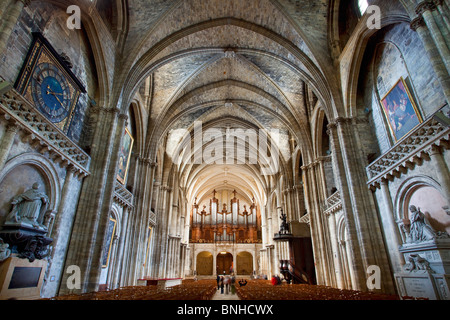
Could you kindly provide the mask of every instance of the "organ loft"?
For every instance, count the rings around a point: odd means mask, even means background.
[[[207,200],[208,205],[203,205],[201,212],[196,197],[192,207],[191,224],[190,243],[261,243],[261,220],[254,197],[247,211],[247,204],[240,204],[240,199],[236,197],[237,191],[232,192],[233,196],[230,200],[227,208],[227,203],[222,203],[222,210],[220,210],[220,204],[219,200],[216,196],[217,192],[214,190],[211,198]],[[226,193],[224,191],[221,195]]]

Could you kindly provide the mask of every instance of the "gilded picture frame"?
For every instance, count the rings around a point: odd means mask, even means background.
[[[121,148],[119,152],[119,159],[118,168],[117,179],[120,183],[124,185],[126,181],[128,173],[129,166],[134,139],[127,127],[125,130]]]
[[[418,125],[422,123],[423,119],[404,79],[401,77],[397,82],[381,100],[381,106],[391,133],[396,142],[398,141]]]

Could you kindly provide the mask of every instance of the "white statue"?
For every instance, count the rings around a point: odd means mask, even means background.
[[[447,238],[450,236],[445,232],[435,231],[428,223],[425,215],[421,212],[420,208],[418,209],[413,205],[410,206],[411,215],[410,220],[411,222],[408,242],[413,243],[418,243],[431,240],[438,238]]]
[[[46,211],[49,200],[48,196],[44,193],[39,191],[39,183],[34,183],[31,189],[28,190],[24,193],[14,197],[11,204],[13,204],[13,208],[6,220],[7,222],[14,223],[21,223],[19,222],[30,223],[33,227],[46,228],[41,224],[40,217],[45,217],[42,213]]]

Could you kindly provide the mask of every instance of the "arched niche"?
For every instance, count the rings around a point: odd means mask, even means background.
[[[431,185],[423,183],[425,184],[419,184],[410,189],[406,196],[403,209],[403,217],[405,221],[409,221],[411,217],[411,212],[410,207],[414,206],[425,214],[426,219],[433,229],[437,231],[445,231],[450,233],[450,215],[447,214],[446,207],[448,207],[448,203],[439,190]]]
[[[213,275],[213,256],[210,252],[205,251],[201,252],[197,255],[196,263],[196,267],[197,275]]]
[[[46,210],[57,211],[60,198],[60,184],[58,174],[52,163],[47,159],[39,154],[25,154],[16,157],[8,161],[0,175],[0,226],[4,223],[7,215],[9,214],[12,208],[11,201],[14,196],[21,194],[32,188],[34,183],[40,184],[39,191],[44,192],[49,198],[49,204]]]
[[[246,251],[242,251],[237,254],[236,259],[236,274],[239,275],[251,275],[253,270],[253,258],[252,254]]]
[[[442,194],[440,186],[435,180],[427,176],[419,175],[407,179],[400,187],[395,198],[394,204],[395,204],[394,210],[400,233],[403,242],[407,243],[407,235],[410,223],[410,206],[413,205],[424,213],[429,224],[437,231],[443,231],[450,232],[450,215],[447,213],[449,204]]]
[[[448,203],[439,191],[435,187],[427,185],[422,185],[411,190],[404,215],[405,213],[405,218],[410,219],[411,213],[409,209],[411,205],[413,205],[424,213],[427,221],[434,230],[444,232],[450,233],[450,215],[446,213],[445,207],[448,207]]]

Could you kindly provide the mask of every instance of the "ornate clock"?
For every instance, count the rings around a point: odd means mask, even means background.
[[[86,93],[84,87],[76,77],[62,57],[58,54],[44,37],[39,33],[33,33],[33,42],[19,77],[16,82],[15,86],[16,90],[20,93],[36,107],[38,111],[44,115],[53,123],[60,128],[63,132],[67,134],[81,93]]]

